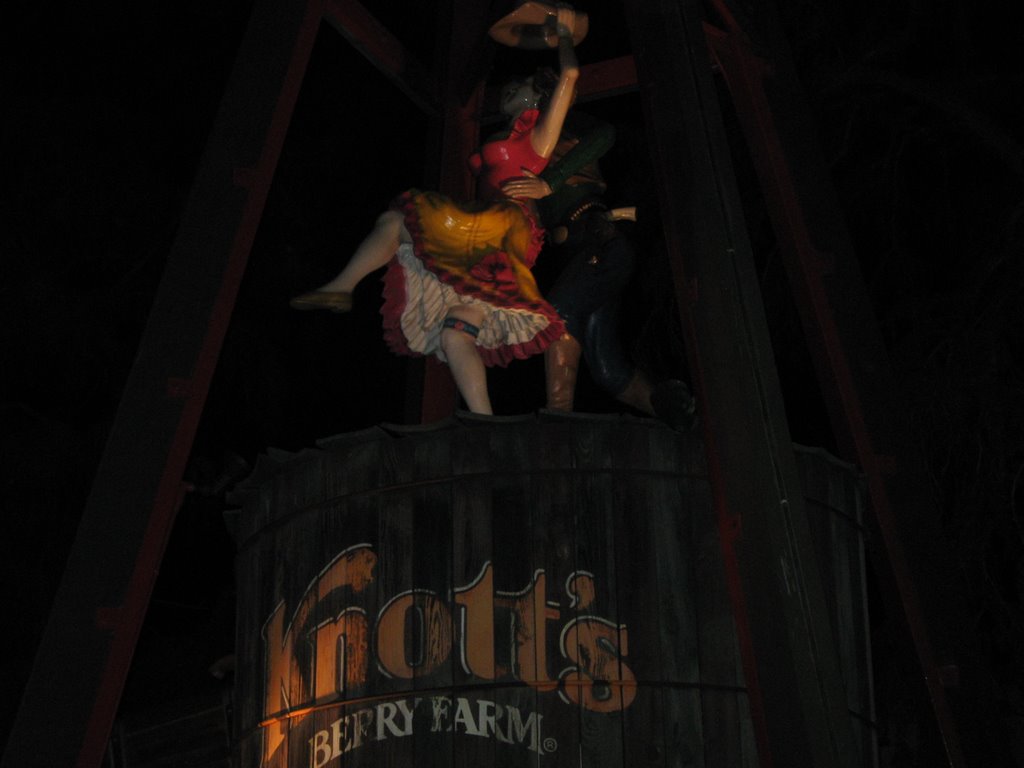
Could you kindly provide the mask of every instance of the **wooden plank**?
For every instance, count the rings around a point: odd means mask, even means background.
[[[750,722],[749,703],[746,695],[735,621],[730,602],[718,525],[711,493],[705,470],[704,474],[693,474],[684,481],[682,494],[686,502],[682,512],[689,517],[695,583],[699,585],[696,609],[701,683],[705,686],[701,699],[706,768],[727,768],[756,764],[756,751],[751,732],[743,725]],[[703,469],[704,463],[702,455],[698,465]]]
[[[529,451],[528,433],[518,426],[510,431],[508,424],[491,430],[487,453],[494,474],[491,489],[491,498],[495,577],[495,641],[499,680],[505,683],[499,690],[495,700],[523,721],[543,711],[542,699],[551,693],[540,694],[536,686],[538,680],[547,678],[546,645],[547,620],[538,607],[544,605],[546,584],[544,539],[551,498],[543,498],[528,471]],[[495,765],[501,768],[526,768],[537,763],[537,755],[517,744],[500,745],[495,751]]]
[[[861,481],[853,466],[842,464],[822,451],[797,446],[795,452],[807,504],[809,522],[817,550],[834,630],[839,649],[856,747],[860,755],[859,765],[874,766],[877,753],[875,746],[876,726],[874,718],[870,656],[870,640],[868,632],[863,514],[865,502]]]
[[[562,454],[566,461],[548,466],[549,474],[542,473],[543,466],[536,464],[538,472],[534,477],[531,503],[534,513],[534,557],[537,568],[543,568],[546,584],[545,600],[552,607],[551,622],[545,622],[545,634],[540,637],[546,650],[545,679],[557,681],[562,670],[575,665],[570,659],[575,645],[571,638],[567,640],[569,657],[563,655],[561,639],[579,612],[572,597],[575,582],[570,580],[583,568],[581,561],[580,531],[592,510],[585,507],[580,487],[586,477],[569,471],[584,466],[590,453],[584,425],[578,424],[571,433],[562,433],[567,453]],[[545,733],[557,738],[557,749],[546,760],[557,765],[588,765],[594,760],[593,749],[587,738],[593,737],[586,711],[580,703],[581,688],[572,685],[574,675],[557,687],[537,695],[539,710],[544,712]],[[604,579],[603,573],[594,573],[595,595]]]
[[[637,90],[639,86],[635,59],[632,53],[611,59],[581,65],[579,79],[577,85],[577,104],[616,96]],[[710,24],[704,24],[703,29],[710,45],[721,39],[725,33]],[[497,90],[492,94],[487,94],[488,114],[497,112]]]
[[[621,765],[624,758],[624,705],[636,692],[632,687],[626,692],[617,684],[623,677],[623,662],[612,656],[611,650],[628,649],[628,634],[621,631],[617,559],[615,550],[621,511],[615,503],[615,489],[619,483],[629,482],[631,473],[607,471],[603,466],[601,471],[585,473],[573,483],[574,537],[573,574],[557,574],[568,587],[567,577],[573,575],[574,595],[567,618],[577,622],[577,647],[573,647],[571,634],[567,639],[567,651],[579,655],[576,664],[589,688],[579,692],[580,765],[601,768]],[[586,451],[586,458],[577,460],[576,465],[597,464],[615,466],[622,458],[623,431],[619,422],[595,423],[583,433],[587,441],[578,441],[577,452]],[[616,684],[606,685],[605,680]]]
[[[710,723],[707,729],[703,711],[705,672],[701,665],[701,646],[703,618],[698,611],[700,594],[704,587],[696,581],[696,570],[693,555],[692,516],[695,512],[693,500],[680,494],[685,485],[661,479],[648,482],[637,502],[650,511],[652,535],[647,556],[652,562],[656,582],[664,586],[659,593],[657,603],[659,622],[659,647],[663,680],[661,694],[665,726],[663,741],[667,766],[683,766],[693,761],[701,765],[708,757],[706,742],[708,734],[722,733],[734,738],[736,719]],[[730,636],[726,635],[711,642],[727,644]]]
[[[668,725],[663,693],[666,679],[661,661],[663,656],[661,619],[658,609],[662,591],[671,587],[658,581],[656,563],[650,552],[651,543],[659,534],[652,515],[638,513],[642,507],[645,485],[643,477],[627,479],[624,472],[617,472],[612,497],[617,513],[615,537],[615,559],[619,566],[616,575],[617,621],[626,627],[628,646],[625,662],[636,681],[636,696],[623,713],[624,725],[623,751],[626,764],[661,768],[671,763],[664,740]],[[630,432],[630,439],[620,441],[619,469],[645,467],[654,469],[665,454],[650,444],[649,430]],[[671,461],[669,471],[676,471],[676,463]]]
[[[731,734],[736,719],[713,721],[708,732],[702,726],[704,671],[700,668],[701,649],[697,638],[719,647],[727,643],[729,635],[710,638],[701,633],[703,618],[698,612],[698,598],[708,590],[704,584],[697,584],[691,533],[690,484],[681,481],[684,463],[675,434],[659,425],[655,428],[625,430],[617,432],[613,495],[619,516],[615,527],[616,571],[618,621],[628,633],[628,653],[624,660],[636,682],[635,697],[623,711],[625,761],[629,764],[660,766],[705,766],[708,734]]]
[[[646,126],[656,171],[664,233],[671,260],[695,386],[698,392],[712,487],[723,536],[722,542],[762,766],[850,765],[851,738],[843,684],[807,524],[755,272],[717,102],[701,23],[702,9],[695,0],[626,1],[626,9],[644,97]]]
[[[460,590],[454,597],[456,623],[464,643],[453,662],[456,666],[453,679],[467,690],[477,688],[476,700],[502,701],[496,689],[495,648],[496,637],[493,599],[495,574],[490,479],[485,476],[460,477],[451,484],[452,509],[452,572],[456,589]],[[452,765],[495,765],[500,745],[494,737],[487,739],[475,739],[459,746]],[[461,452],[464,459],[471,458],[471,464],[461,463],[460,470],[475,475],[486,471],[486,453]]]
[[[580,75],[577,85],[577,101],[581,103],[602,98],[607,98],[637,89],[637,80],[635,60],[631,54],[622,57],[580,66]]]
[[[424,659],[433,657],[441,661],[436,667],[424,665],[418,668],[413,684],[416,694],[424,698],[436,695],[438,691],[455,690],[462,677],[460,669],[460,624],[453,598],[453,588],[462,582],[455,572],[456,564],[453,554],[453,538],[455,511],[452,506],[452,488],[450,482],[426,483],[420,487],[411,486],[407,491],[415,500],[413,534],[413,581],[417,589],[429,592],[431,604],[421,604],[422,630],[426,635],[423,645]],[[412,759],[388,759],[373,763],[377,765],[458,765],[459,744],[466,737],[456,735],[453,728],[443,733],[432,733],[425,711],[421,711],[412,743]],[[428,440],[423,439],[408,441],[405,463],[414,468],[419,481],[451,477],[451,443],[455,438],[453,433],[442,432]]]

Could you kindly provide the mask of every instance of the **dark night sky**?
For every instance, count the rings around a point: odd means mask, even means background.
[[[997,706],[1007,740],[1024,757],[1024,253],[1024,135],[1022,33],[996,2],[837,1],[782,3],[786,28],[905,401],[931,470],[936,506],[978,611],[964,622],[999,682]],[[250,0],[24,5],[6,22],[1,287],[0,480],[4,513],[0,544],[13,650],[0,672],[2,690],[20,690],[84,501],[251,5]],[[200,427],[187,477],[198,487],[182,508],[123,701],[129,713],[216,683],[205,668],[231,649],[231,543],[220,517],[225,501],[218,480],[271,446],[294,450],[327,435],[407,419],[408,364],[387,354],[379,335],[378,285],[372,278],[359,287],[357,312],[345,318],[289,312],[286,299],[331,277],[392,194],[412,185],[429,185],[422,158],[433,149],[422,117],[330,28],[318,40]],[[829,444],[772,235],[739,146],[735,160],[796,440]],[[637,226],[645,263],[631,290],[628,320],[634,358],[659,375],[686,375],[657,228]],[[630,94],[588,107],[617,122],[620,139],[606,169],[622,203],[648,202],[638,96]],[[429,65],[432,54],[432,4],[364,3]],[[543,396],[538,360],[494,374],[496,408],[506,413],[536,410]],[[579,50],[585,64],[629,51],[611,0],[578,5],[592,12],[594,32]],[[615,406],[584,380],[580,399],[587,410],[610,410]],[[522,60],[499,51],[494,73],[514,70]],[[17,700],[10,696],[0,721],[7,722]]]

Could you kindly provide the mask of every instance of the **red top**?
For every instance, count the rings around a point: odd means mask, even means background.
[[[501,185],[508,180],[523,177],[523,167],[535,174],[539,174],[547,165],[548,159],[540,156],[534,150],[531,143],[531,133],[538,120],[540,114],[539,110],[533,109],[522,112],[515,121],[509,136],[484,144],[479,152],[473,154],[469,159],[471,169],[478,177],[478,194],[480,198],[489,200],[502,197]]]

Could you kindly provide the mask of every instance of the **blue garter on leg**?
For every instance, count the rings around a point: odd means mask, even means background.
[[[451,329],[465,333],[476,339],[480,332],[480,328],[472,324],[460,319],[452,317],[446,317],[443,322],[442,327],[446,329]]]

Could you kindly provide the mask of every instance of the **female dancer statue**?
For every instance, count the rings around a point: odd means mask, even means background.
[[[292,299],[292,308],[350,311],[354,287],[363,277],[386,264],[383,315],[386,342],[396,354],[433,355],[448,363],[461,396],[472,413],[492,414],[484,367],[539,353],[564,333],[564,324],[553,307],[541,297],[530,269],[542,245],[542,231],[529,201],[506,195],[501,188],[508,180],[540,173],[552,155],[574,95],[578,71],[573,39],[576,14],[568,7],[551,8],[544,27],[555,32],[540,38],[558,46],[560,72],[548,96],[537,76],[503,88],[500,107],[511,123],[506,136],[488,141],[469,161],[478,178],[478,201],[461,205],[438,193],[409,190],[398,197],[359,246],[344,269],[334,279],[315,290]]]

